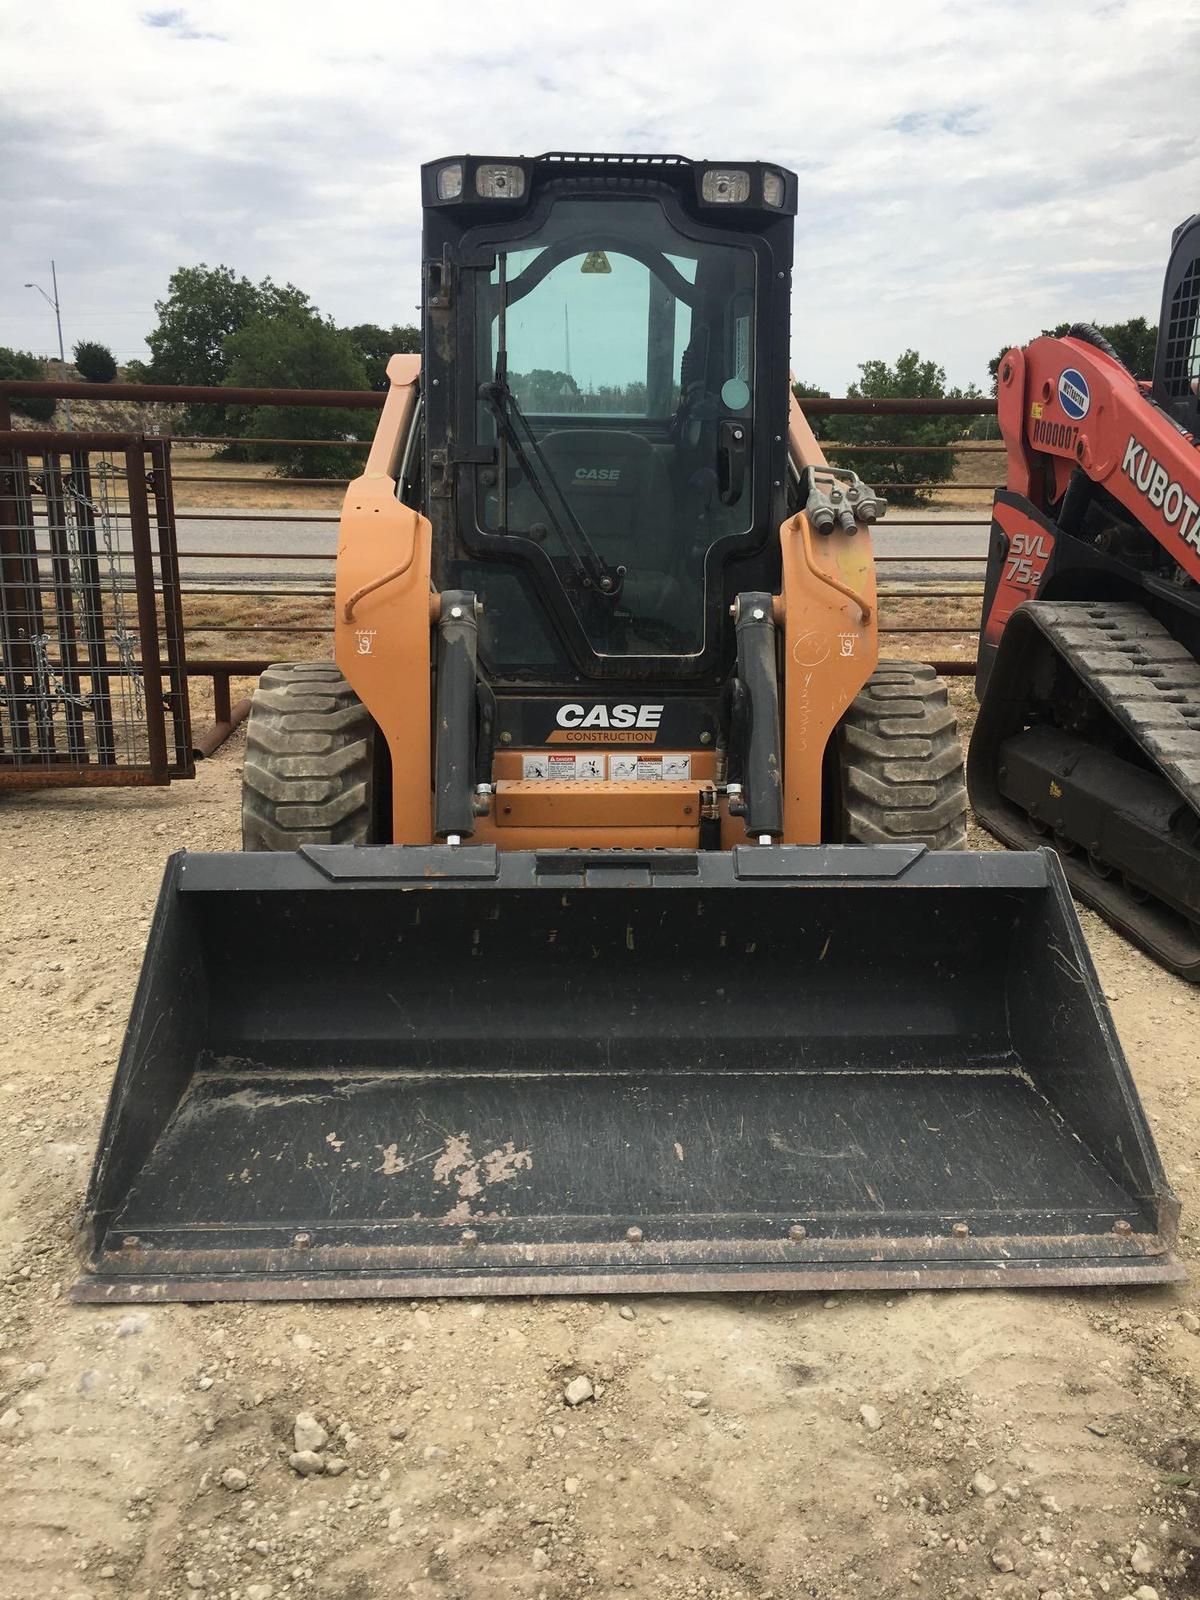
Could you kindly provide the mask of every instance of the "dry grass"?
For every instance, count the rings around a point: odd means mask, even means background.
[[[975,659],[981,604],[979,590],[973,589],[962,595],[944,596],[945,585],[936,585],[943,593],[928,594],[917,592],[901,594],[881,593],[879,602],[880,648],[884,656],[923,660]],[[967,634],[947,631],[965,627]],[[904,631],[890,631],[898,627]]]
[[[183,607],[188,656],[190,662],[217,659],[255,659],[269,661],[332,659],[333,596],[296,598],[248,593],[236,596],[199,594],[184,594]],[[192,677],[190,693],[193,725],[198,732],[213,720],[212,680]],[[252,693],[257,681],[255,676],[232,678],[231,691],[233,702]],[[293,632],[289,629],[311,629],[315,631]]]
[[[313,487],[296,484],[285,478],[274,476],[270,464],[234,462],[215,459],[215,446],[181,446],[172,448],[172,472],[177,510],[233,509],[266,511],[293,510],[338,512],[345,492],[340,485]]]
[[[241,594],[235,596],[197,593],[184,595],[184,619],[190,654],[197,656],[328,658],[332,651],[333,599],[331,595],[296,598],[285,595]]]

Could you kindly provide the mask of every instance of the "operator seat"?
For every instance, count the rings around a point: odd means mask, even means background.
[[[627,571],[621,598],[632,615],[685,627],[691,622],[687,580],[680,582],[675,506],[670,477],[661,456],[643,435],[621,429],[576,427],[557,430],[541,439],[542,449],[575,515],[602,557],[613,566],[624,565]],[[692,583],[702,581],[698,572]]]

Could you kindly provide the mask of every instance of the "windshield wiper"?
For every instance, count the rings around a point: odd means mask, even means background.
[[[480,385],[478,395],[494,413],[499,437],[499,519],[501,532],[508,533],[507,448],[511,448],[513,456],[550,520],[554,530],[583,582],[614,599],[622,589],[626,568],[611,566],[603,560],[574,512],[508,382],[506,336],[506,255],[499,253],[499,283],[500,297],[496,364],[493,380]],[[542,476],[533,466],[530,456],[535,457]],[[555,509],[555,496],[562,515]]]

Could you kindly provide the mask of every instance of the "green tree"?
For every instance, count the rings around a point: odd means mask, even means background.
[[[557,414],[578,412],[587,409],[576,382],[571,374],[555,369],[532,369],[527,373],[509,372],[508,379],[512,392],[522,410],[530,414]]]
[[[897,504],[916,505],[929,499],[929,490],[904,485],[945,482],[951,478],[955,465],[955,453],[950,447],[968,432],[963,418],[950,416],[861,415],[832,418],[841,445],[924,447],[914,451],[831,449],[836,464],[853,468],[870,483],[888,485],[882,492]],[[860,379],[848,387],[848,396],[856,398],[973,398],[980,393],[973,385],[965,389],[947,387],[944,369],[935,361],[923,359],[917,351],[908,348],[892,366],[880,359],[860,363]]]
[[[312,310],[308,295],[289,284],[279,288],[269,277],[257,284],[224,265],[211,268],[204,263],[191,267],[180,267],[169,279],[167,296],[154,304],[158,322],[145,339],[151,354],[149,373],[156,383],[214,386],[224,384],[230,363],[225,342],[252,319],[292,307]]]
[[[799,380],[792,383],[792,392],[798,401],[802,402],[806,399],[827,399],[831,397],[828,391]],[[829,422],[837,420],[823,417],[806,416],[815,437],[819,440],[827,438]]]
[[[369,387],[364,362],[350,337],[308,305],[298,303],[251,319],[227,338],[223,351],[226,385],[240,387],[329,388],[363,391]],[[373,420],[372,414],[335,408],[255,406],[248,411],[243,432],[248,441],[278,437],[319,440],[342,437],[352,440]],[[321,444],[275,445],[246,443],[249,459],[275,461],[281,475],[295,477],[348,476],[361,469],[361,451]]]
[[[73,362],[80,375],[85,381],[104,384],[114,381],[117,375],[117,364],[111,350],[103,344],[93,341],[79,341],[73,348]]]
[[[21,352],[5,347],[0,347],[0,389],[4,379],[27,381],[40,381],[46,378],[45,362],[27,352]],[[56,402],[50,398],[12,398],[11,403],[12,410],[33,420],[44,422],[53,421]]]
[[[1141,381],[1152,378],[1157,337],[1157,326],[1149,324],[1142,315],[1119,323],[1110,324],[1092,323],[1097,331],[1108,340],[1133,376]],[[989,363],[988,368],[993,394],[997,389],[999,369],[1004,357],[1016,342],[1007,344]],[[1072,324],[1060,323],[1054,329],[1041,329],[1041,335],[1058,338],[1067,335]]]
[[[632,380],[626,384],[590,386],[588,390],[580,392],[569,375],[546,375],[565,378],[571,389],[563,388],[558,405],[548,404],[546,409],[616,416],[622,415],[643,416],[647,414],[648,392],[646,383],[641,380]]]
[[[1134,377],[1143,380],[1151,380],[1153,373],[1158,330],[1156,325],[1150,325],[1142,315],[1119,323],[1105,325],[1099,330],[1106,336]]]
[[[367,375],[369,385],[374,391],[385,392],[388,386],[386,370],[388,360],[394,354],[421,354],[421,329],[412,325],[394,325],[389,330],[375,324],[365,323],[344,330],[362,359]]]
[[[277,286],[269,276],[257,284],[227,266],[202,264],[179,268],[169,279],[167,296],[155,304],[157,323],[145,339],[151,356],[143,375],[146,381],[164,384],[219,386],[225,384],[230,362],[225,343],[253,319],[293,308],[312,311],[308,295],[291,284]],[[239,434],[246,431],[249,415],[246,407],[192,406],[185,413],[184,428],[202,434]],[[244,453],[236,447],[226,447],[225,456],[244,458]]]

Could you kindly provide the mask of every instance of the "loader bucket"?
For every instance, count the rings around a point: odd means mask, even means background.
[[[926,854],[918,847],[742,847],[726,855],[690,852],[511,852],[469,847],[309,847],[295,854],[177,855],[169,863],[86,1203],[78,1299],[112,1301],[1128,1283],[1178,1280],[1172,1249],[1177,1213],[1053,853]]]

